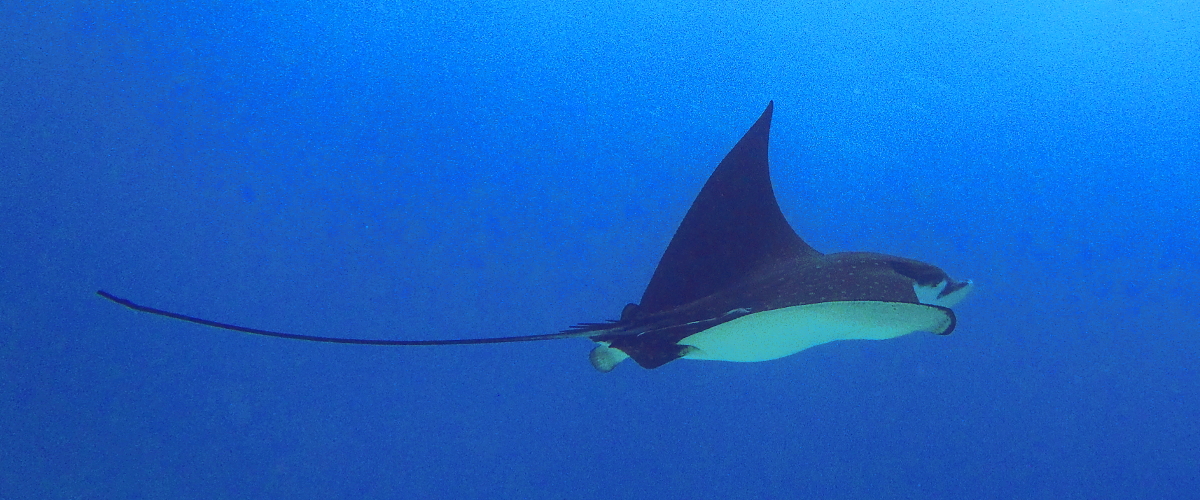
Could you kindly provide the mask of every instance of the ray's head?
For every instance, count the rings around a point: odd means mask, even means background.
[[[973,280],[955,280],[939,267],[915,260],[897,257],[890,257],[887,262],[895,272],[913,280],[913,289],[919,303],[948,307],[953,307],[963,300],[973,289]]]

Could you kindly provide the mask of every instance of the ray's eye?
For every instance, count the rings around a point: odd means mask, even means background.
[[[936,266],[914,261],[893,260],[888,262],[894,271],[902,275],[912,279],[918,284],[922,286],[933,286],[938,284],[947,279],[946,273]]]

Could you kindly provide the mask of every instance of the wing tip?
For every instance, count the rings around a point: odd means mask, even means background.
[[[957,317],[953,310],[947,307],[935,306],[940,308],[945,312],[948,324],[942,331],[932,333],[942,336],[946,336],[952,334],[957,325]]]

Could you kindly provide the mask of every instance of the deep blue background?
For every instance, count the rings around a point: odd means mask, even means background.
[[[147,1],[3,2],[0,17],[0,498],[884,498],[1186,498],[1200,492],[1200,235],[1200,3],[1188,0],[1104,1],[443,2]],[[457,338],[551,333],[576,322],[612,318],[639,296],[676,226],[710,171],[772,98],[777,103],[771,155],[779,203],[800,234],[821,251],[870,250],[927,260],[978,284],[950,338],[919,334],[884,342],[838,342],[765,364],[679,361],[649,372],[627,362],[608,375],[590,368],[585,341],[435,348],[373,348],[292,342],[212,330],[127,311],[92,294],[98,287],[152,305],[251,326],[311,334],[396,338]]]

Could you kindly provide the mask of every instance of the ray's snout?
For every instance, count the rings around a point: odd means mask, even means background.
[[[938,294],[935,300],[935,304],[947,307],[953,307],[963,300],[973,289],[973,280],[968,280],[958,281],[948,277],[946,284]]]

